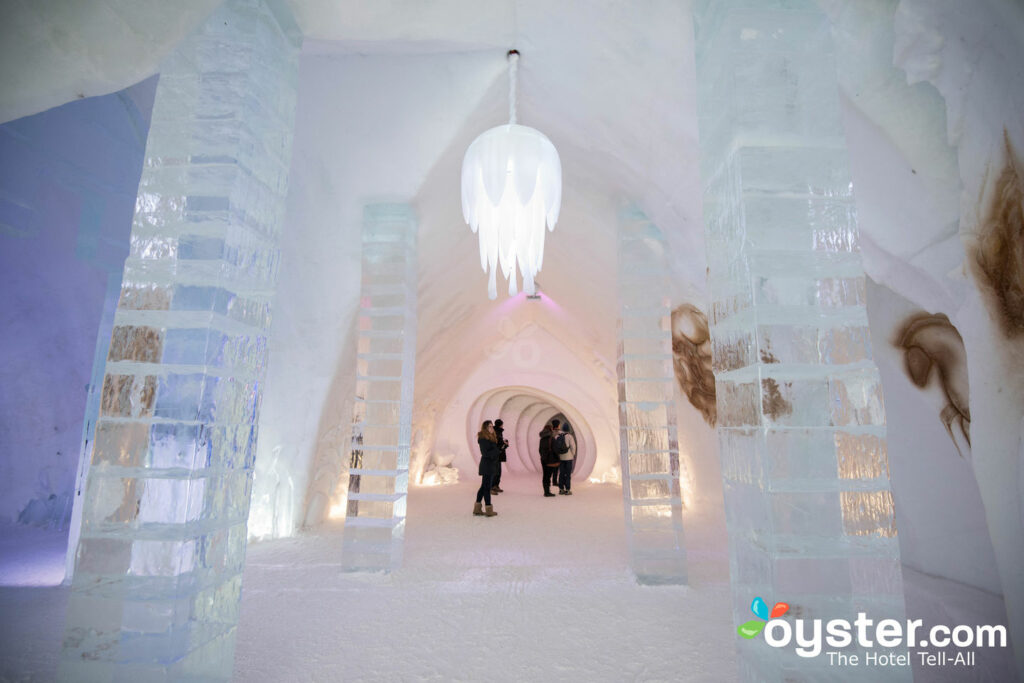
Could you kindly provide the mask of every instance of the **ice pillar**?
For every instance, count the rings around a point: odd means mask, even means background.
[[[417,262],[415,218],[409,206],[399,204],[376,204],[367,206],[364,215],[360,309],[358,317],[356,387],[349,466],[349,484],[341,563],[349,571],[389,571],[401,565],[404,536],[408,483],[416,345]]]
[[[87,681],[228,680],[232,673],[257,423],[266,359],[271,297],[275,291],[293,125],[299,35],[284,6],[273,0],[227,0],[167,58],[161,69],[121,290],[110,343],[87,482],[60,668],[61,680]]]
[[[680,481],[680,464],[676,431],[670,319],[669,278],[665,244],[661,231],[636,209],[625,212],[619,219],[619,345],[617,365],[620,431],[620,453],[626,527],[633,570],[639,582],[647,584],[685,584],[687,579]]]
[[[851,620],[861,611],[874,620],[903,617],[902,583],[886,450],[882,386],[871,354],[858,235],[829,24],[814,0],[699,0],[695,3],[699,122],[711,307],[711,329],[718,398],[718,423],[730,548],[734,617],[738,624],[757,619],[750,607],[755,597],[792,605],[786,618]],[[834,680],[851,672],[830,665],[827,657],[798,658],[790,648],[773,649],[758,638],[739,640],[743,676],[747,681]],[[909,680],[910,667],[872,668],[876,680]]]

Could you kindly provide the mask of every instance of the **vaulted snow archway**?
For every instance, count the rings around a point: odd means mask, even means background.
[[[564,415],[569,422],[576,437],[578,450],[574,476],[579,479],[587,477],[593,471],[597,456],[597,445],[593,430],[581,412],[566,400],[545,391],[531,387],[517,386],[496,389],[486,392],[477,398],[467,411],[466,422],[467,445],[474,457],[474,462],[479,460],[476,441],[476,433],[484,420],[501,418],[505,427],[505,437],[511,443],[508,452],[507,471],[511,473],[540,473],[539,455],[539,434],[547,422],[558,415]]]
[[[461,471],[475,474],[479,455],[475,436],[483,420],[501,418],[506,424],[506,436],[512,445],[508,467],[510,472],[535,473],[538,436],[545,420],[559,413],[566,415],[578,436],[581,447],[577,468],[578,476],[601,475],[619,464],[619,425],[614,380],[591,349],[589,358],[586,349],[573,335],[567,335],[548,314],[534,313],[521,320],[515,312],[515,302],[506,317],[510,335],[501,338],[499,353],[491,348],[475,366],[460,378],[461,383],[438,413],[433,423],[432,440],[429,450],[445,460],[451,455],[453,464]],[[417,383],[423,366],[418,359]]]

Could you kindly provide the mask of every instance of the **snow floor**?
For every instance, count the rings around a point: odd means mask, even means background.
[[[494,497],[497,518],[473,517],[471,511],[476,483],[413,489],[409,495],[404,567],[391,574],[347,574],[340,571],[341,524],[330,524],[308,535],[253,544],[248,547],[234,677],[236,681],[736,681],[735,629],[731,622],[727,555],[721,518],[694,509],[686,514],[690,587],[639,587],[629,572],[620,487],[612,485],[580,483],[572,497],[543,498],[533,478],[504,478],[505,493]],[[68,588],[52,585],[63,570],[63,533],[22,527],[0,527],[0,681],[55,681]],[[1001,597],[904,568],[908,615],[934,623],[1005,623]],[[1011,681],[1009,651],[981,651],[974,670],[936,669],[915,672],[916,681]]]
[[[915,570],[904,565],[902,569],[907,617],[924,619],[925,625],[989,625],[1008,624],[1003,597],[945,578],[934,576]],[[959,683],[965,681],[989,681],[993,683],[1005,683],[1018,680],[1013,674],[1015,666],[1011,647],[1003,648],[974,648],[977,663],[969,670],[952,666],[924,668],[916,661],[914,666],[915,680],[919,683]]]
[[[571,497],[542,498],[539,479],[504,477],[502,487],[507,491],[493,498],[497,518],[474,517],[471,513],[477,481],[413,490],[409,496],[404,568],[387,576],[339,574],[340,540],[337,528],[314,536],[249,546],[235,669],[236,681],[606,681],[643,680],[729,681],[737,678],[725,544],[714,554],[691,553],[691,587],[647,587],[638,585],[629,571],[620,486],[580,484]]]
[[[67,531],[46,529],[20,525],[4,525],[0,530],[0,681],[55,681],[68,589],[60,586],[64,573]]]
[[[0,528],[0,587],[32,586],[36,587],[59,586],[64,579],[68,531],[21,525],[6,525]]]

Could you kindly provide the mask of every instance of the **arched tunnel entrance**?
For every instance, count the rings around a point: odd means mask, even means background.
[[[477,433],[483,421],[501,419],[505,428],[505,438],[509,440],[508,459],[504,466],[509,474],[541,473],[538,451],[540,434],[545,424],[555,417],[568,420],[577,442],[577,458],[574,476],[581,480],[589,476],[594,469],[597,451],[595,436],[591,427],[578,409],[560,398],[549,393],[532,387],[515,386],[493,389],[479,396],[469,407],[466,417],[466,432],[467,446],[475,462],[479,462],[479,450],[477,446]]]

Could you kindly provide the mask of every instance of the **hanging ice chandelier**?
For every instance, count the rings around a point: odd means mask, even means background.
[[[559,215],[561,200],[561,167],[558,153],[548,138],[536,129],[516,124],[516,82],[518,50],[508,52],[509,70],[509,123],[490,129],[478,136],[468,148],[463,161],[461,184],[463,216],[473,231],[478,233],[481,265],[485,273],[489,272],[488,294],[493,301],[497,296],[497,271],[499,266],[509,285],[509,296],[518,294],[516,266],[523,277],[523,289],[529,295],[536,294],[535,277],[542,267],[545,229],[553,230]]]

